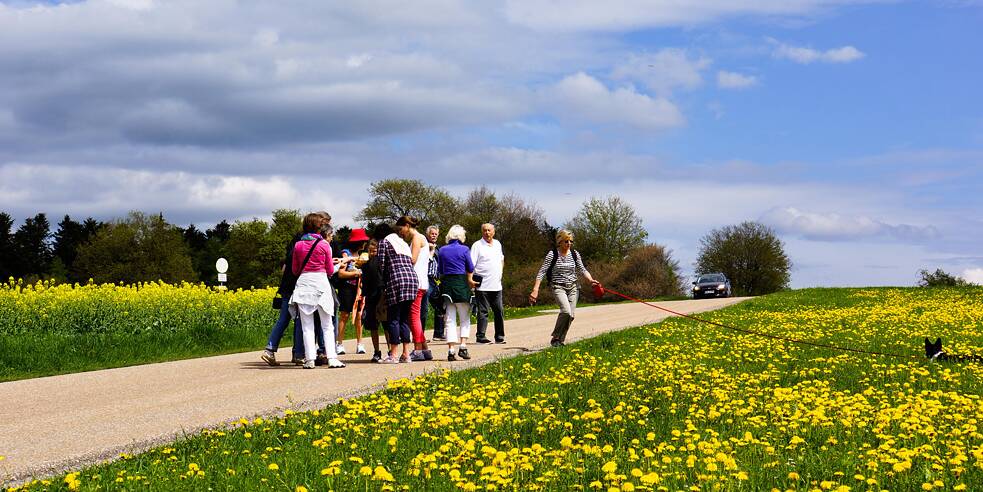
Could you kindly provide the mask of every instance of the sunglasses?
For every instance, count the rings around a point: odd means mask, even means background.
[[[562,240],[559,242],[564,243],[573,244],[574,241],[572,240]]]

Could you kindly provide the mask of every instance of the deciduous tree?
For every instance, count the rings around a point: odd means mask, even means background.
[[[642,226],[642,222],[632,205],[617,196],[610,196],[604,199],[592,198],[583,203],[579,211],[565,226],[574,233],[577,250],[585,257],[591,259],[600,259],[623,258],[628,252],[645,244],[648,233]]]
[[[730,280],[735,295],[762,295],[788,288],[790,277],[791,262],[784,250],[784,245],[771,228],[758,222],[744,222],[738,225],[715,229],[702,238],[696,266],[696,273],[700,274],[721,272]]]

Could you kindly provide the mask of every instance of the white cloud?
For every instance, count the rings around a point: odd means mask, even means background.
[[[750,75],[744,75],[739,73],[721,70],[717,74],[717,86],[724,89],[742,89],[751,87],[757,85],[758,81],[757,77]]]
[[[608,89],[603,83],[587,74],[580,72],[566,77],[549,89],[543,98],[568,119],[584,122],[623,124],[643,130],[662,130],[683,125],[685,121],[679,109],[671,102],[663,97],[652,97],[636,92],[632,87],[623,87],[612,90]]]
[[[684,2],[673,0],[623,0],[616,2],[600,2],[592,0],[507,0],[505,12],[511,22],[535,29],[558,31],[589,30],[627,30],[656,27],[677,26],[688,26],[716,21],[724,18],[744,15],[779,16],[797,18],[819,13],[828,8],[846,3],[872,3],[878,0],[764,0],[739,2],[731,0],[691,0]]]
[[[773,57],[780,59],[787,59],[802,64],[809,64],[814,62],[839,63],[849,63],[860,59],[866,56],[863,52],[852,46],[845,46],[824,51],[811,48],[791,45],[780,42],[774,39],[769,38],[769,42],[774,45],[774,49],[772,53]]]
[[[640,82],[659,95],[668,95],[676,88],[693,89],[702,85],[703,81],[701,73],[711,65],[712,60],[703,56],[691,57],[685,50],[677,48],[665,48],[653,54],[633,55],[625,62],[615,67],[612,74],[613,78],[621,80],[631,80]]]
[[[962,272],[962,278],[968,282],[979,285],[983,285],[983,268],[970,268],[972,269],[967,269]]]
[[[843,215],[835,213],[818,213],[802,211],[794,207],[772,208],[761,216],[761,220],[784,233],[796,235],[809,239],[816,240],[844,241],[879,237],[896,240],[917,242],[937,238],[940,232],[933,226],[920,226],[905,224],[891,224],[862,215]]]

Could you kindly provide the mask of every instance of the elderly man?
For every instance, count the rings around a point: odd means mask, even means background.
[[[471,246],[471,256],[474,267],[474,273],[475,277],[481,276],[481,282],[475,293],[478,306],[476,342],[480,344],[487,344],[492,342],[486,336],[488,321],[488,312],[490,308],[495,316],[495,343],[505,343],[502,289],[502,279],[504,268],[504,255],[501,243],[494,239],[495,233],[495,226],[487,222],[481,226],[482,237]]]
[[[429,245],[431,257],[428,268],[429,286],[426,299],[434,310],[434,322],[432,339],[441,341],[445,340],[445,336],[444,327],[445,327],[443,301],[440,290],[438,286],[438,274],[437,241],[440,231],[437,226],[431,225],[426,230],[426,237]],[[422,325],[425,330],[428,313],[425,301],[421,307],[421,319]]]

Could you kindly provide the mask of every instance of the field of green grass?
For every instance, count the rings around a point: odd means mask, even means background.
[[[729,331],[678,317],[654,325],[616,332],[560,348],[503,360],[480,368],[391,382],[387,390],[338,403],[318,411],[242,422],[237,426],[210,431],[149,452],[26,486],[54,490],[583,490],[978,490],[983,488],[982,365],[930,363],[923,356],[923,336],[942,337],[949,353],[983,353],[983,289],[810,289],[765,296],[701,317],[767,333],[864,350],[897,353],[900,357],[875,356],[793,344]]]

